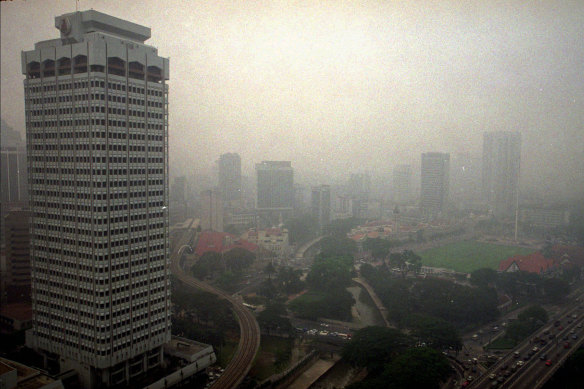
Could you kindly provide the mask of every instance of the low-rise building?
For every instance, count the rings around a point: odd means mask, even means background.
[[[248,232],[243,235],[247,240],[262,248],[262,256],[266,258],[280,259],[279,260],[288,258],[292,252],[289,242],[289,234],[287,229],[283,228],[274,228],[276,227],[263,230],[250,229]]]

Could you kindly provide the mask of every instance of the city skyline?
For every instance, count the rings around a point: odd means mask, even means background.
[[[539,191],[552,197],[580,195],[584,184],[583,138],[581,132],[584,92],[577,59],[584,50],[576,36],[581,36],[584,5],[574,1],[555,7],[544,4],[493,6],[486,2],[458,7],[455,2],[442,1],[409,6],[368,2],[358,5],[345,2],[280,4],[274,7],[258,4],[164,2],[148,3],[149,15],[144,15],[137,3],[80,2],[80,7],[89,7],[149,26],[166,25],[152,42],[176,62],[181,84],[171,80],[170,161],[173,176],[195,173],[211,174],[215,158],[225,152],[236,152],[242,156],[242,174],[252,177],[254,164],[262,160],[292,160],[298,181],[323,182],[323,178],[346,177],[350,172],[368,170],[375,176],[390,176],[394,165],[409,164],[418,172],[420,153],[429,151],[481,153],[483,132],[506,130],[522,132],[522,186]],[[24,124],[18,74],[19,50],[47,36],[53,28],[49,15],[73,11],[70,1],[37,2],[2,2],[2,119],[21,132]],[[31,32],[25,36],[17,35],[24,25]]]

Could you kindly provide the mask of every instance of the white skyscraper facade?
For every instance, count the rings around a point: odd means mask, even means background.
[[[34,50],[22,52],[22,72],[27,77],[24,81],[31,216],[31,247],[33,326],[27,335],[27,344],[51,358],[58,358],[61,370],[76,369],[83,387],[121,385],[162,363],[162,345],[170,340],[171,330],[168,224],[168,95],[169,61],[157,55],[157,49],[143,43],[151,36],[148,28],[91,10],[62,15],[55,18],[55,25],[61,32],[60,38],[37,43]]]

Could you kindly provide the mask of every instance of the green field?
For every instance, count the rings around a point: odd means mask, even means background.
[[[455,270],[455,271],[469,273],[480,268],[488,268],[497,269],[500,261],[508,258],[517,254],[524,255],[532,253],[537,250],[527,248],[499,245],[474,241],[462,241],[431,249],[418,253],[422,258],[422,264],[425,266],[437,267]]]

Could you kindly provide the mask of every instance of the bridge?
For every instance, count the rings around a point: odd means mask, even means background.
[[[200,289],[217,295],[230,303],[238,321],[240,329],[240,337],[238,346],[231,360],[221,376],[211,387],[215,389],[227,389],[236,388],[243,380],[249,371],[259,348],[260,342],[260,332],[258,323],[252,313],[239,302],[225,292],[196,279],[186,273],[182,267],[182,255],[186,249],[192,250],[191,246],[193,237],[192,222],[185,230],[176,245],[171,254],[171,269],[176,278],[183,283],[188,286],[195,289]]]
[[[304,257],[305,252],[314,245],[324,238],[324,236],[320,236],[304,244],[299,248],[295,251],[294,258],[297,259],[302,260]]]

